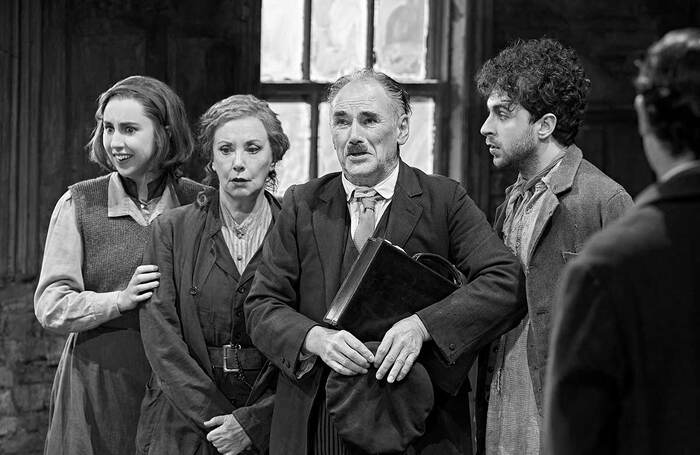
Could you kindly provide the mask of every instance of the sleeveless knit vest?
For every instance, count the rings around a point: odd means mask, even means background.
[[[144,252],[150,240],[151,227],[138,225],[130,216],[108,217],[108,190],[110,174],[77,183],[69,187],[73,199],[78,227],[82,239],[83,253],[82,271],[85,289],[97,292],[108,292],[125,289],[137,266],[141,265]],[[173,186],[181,204],[187,204],[193,201],[203,186],[185,178],[181,178]],[[105,323],[103,326],[138,329],[137,311],[129,311],[120,317]]]

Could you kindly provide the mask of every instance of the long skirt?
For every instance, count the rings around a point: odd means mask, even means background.
[[[101,326],[94,329],[69,335],[60,360],[52,389],[49,427],[45,445],[45,455],[93,455],[130,454],[135,452],[135,439],[140,407],[150,372],[139,332],[133,328],[118,328]]]

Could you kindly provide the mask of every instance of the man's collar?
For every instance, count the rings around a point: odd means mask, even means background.
[[[542,170],[529,179],[525,179],[520,173],[516,182],[516,187],[522,187],[522,191],[525,192],[532,188],[540,181],[545,181],[545,183],[549,183],[550,178],[547,178],[553,170],[562,160],[566,154],[566,149],[562,149]]]
[[[399,173],[399,165],[398,162],[393,171],[384,180],[373,186],[372,186],[384,199],[389,200],[393,198],[394,193]],[[346,177],[344,173],[341,173],[341,179],[347,201],[350,201],[354,191],[358,186],[349,181]]]
[[[663,182],[667,181],[673,177],[687,170],[695,167],[700,166],[700,160],[694,160],[690,161],[683,162],[674,166],[670,169],[662,176],[659,178],[659,182]]]
[[[549,183],[550,190],[555,194],[559,194],[571,188],[575,176],[579,168],[583,158],[581,150],[575,145],[571,143],[564,151],[565,154],[555,172],[551,176]]]
[[[674,174],[664,181],[659,181],[651,185],[641,192],[635,199],[635,205],[640,206],[650,204],[660,200],[665,200],[686,197],[696,197],[700,196],[700,163],[697,163],[693,166],[685,167]]]

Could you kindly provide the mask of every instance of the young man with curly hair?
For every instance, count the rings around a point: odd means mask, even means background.
[[[537,454],[541,453],[540,432],[543,416],[543,387],[550,332],[550,312],[554,304],[553,295],[561,271],[567,261],[576,256],[588,237],[622,215],[632,204],[631,198],[623,188],[582,157],[582,152],[573,142],[581,125],[590,83],[575,52],[551,38],[516,42],[485,63],[477,76],[477,88],[487,100],[488,116],[481,128],[496,168],[514,167],[518,172],[517,181],[506,190],[505,202],[496,209],[495,227],[505,243],[520,260],[525,274],[527,314],[521,322],[491,347],[485,385],[489,397],[485,428],[486,454]]]
[[[546,397],[545,434],[548,453],[554,454],[700,454],[700,364],[698,360],[699,332],[700,268],[700,120],[700,28],[672,30],[648,49],[636,80],[637,95],[635,101],[639,129],[647,159],[658,180],[638,196],[633,210],[619,222],[590,240],[579,258],[564,274],[558,305],[554,315]]]

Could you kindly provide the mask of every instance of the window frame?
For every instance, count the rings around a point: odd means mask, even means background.
[[[426,79],[414,82],[398,80],[413,98],[430,98],[434,101],[433,173],[447,175],[450,161],[447,136],[450,112],[448,100],[449,87],[448,76],[449,72],[450,18],[449,3],[438,0],[428,0],[428,28],[426,62]],[[309,145],[310,153],[309,160],[308,179],[318,178],[319,130],[320,117],[319,106],[326,101],[329,82],[311,81],[310,76],[312,0],[304,0],[303,11],[304,17],[303,36],[302,81],[260,81],[260,96],[270,102],[303,102],[310,106],[309,124],[310,128]],[[374,22],[375,0],[367,0],[367,42],[365,52],[365,67],[373,67],[375,62],[374,45]]]

